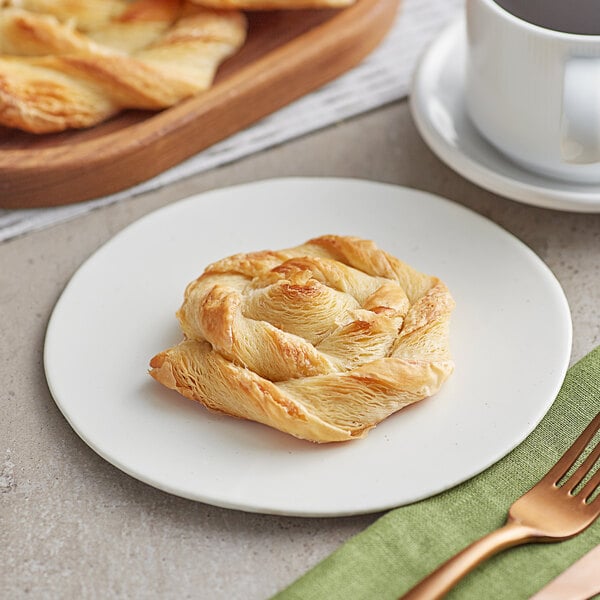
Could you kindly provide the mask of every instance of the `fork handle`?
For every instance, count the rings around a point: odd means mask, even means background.
[[[504,526],[477,540],[443,564],[404,595],[400,600],[435,600],[441,598],[465,576],[481,563],[496,554],[505,549],[531,541],[538,537],[535,530],[510,519]]]

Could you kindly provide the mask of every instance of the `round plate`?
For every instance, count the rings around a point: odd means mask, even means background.
[[[546,265],[520,241],[483,217],[447,200],[410,189],[356,180],[316,179],[283,179],[260,182],[206,193],[163,208],[130,225],[95,253],[75,274],[56,305],[47,330],[44,359],[48,384],[57,404],[76,432],[101,456],[130,475],[162,490],[211,504],[250,511],[303,516],[335,516],[378,511],[424,498],[462,482],[494,463],[526,437],[542,418],[556,396],[569,363],[571,339],[570,311],[560,286]],[[436,396],[398,412],[371,431],[366,439],[343,443],[319,445],[299,440],[263,425],[214,414],[156,383],[147,373],[149,358],[182,339],[175,317],[187,283],[198,276],[210,262],[237,252],[290,247],[327,232],[368,238],[421,271],[439,276],[449,287],[457,303],[451,326],[451,344],[456,371]]]
[[[449,25],[427,50],[420,61],[413,80],[410,103],[412,114],[420,133],[433,152],[450,167],[467,179],[484,188],[500,195],[531,205],[562,210],[585,212],[600,212],[600,185],[576,184],[544,177],[526,170],[511,161],[498,151],[480,134],[467,115],[464,96],[466,49],[465,17],[461,17]]]

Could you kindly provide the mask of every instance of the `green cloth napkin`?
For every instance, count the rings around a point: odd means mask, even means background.
[[[275,600],[382,600],[398,598],[436,567],[470,543],[504,524],[509,506],[539,480],[563,453],[600,409],[600,346],[570,368],[558,397],[544,419],[523,443],[492,467],[470,480],[434,497],[390,511],[363,532],[357,535],[289,587],[275,596]],[[600,543],[600,519],[583,533],[568,541],[548,544],[531,544],[508,550],[482,564],[448,594],[447,598],[483,600],[528,598],[589,550]]]

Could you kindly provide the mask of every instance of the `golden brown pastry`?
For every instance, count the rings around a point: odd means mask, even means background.
[[[449,318],[455,302],[441,280],[420,273],[379,248],[373,242],[354,237],[324,236],[292,249],[235,255],[210,265],[198,279],[188,285],[182,305],[177,314],[185,339],[180,344],[157,355],[150,361],[150,374],[160,383],[213,410],[265,424],[298,437],[317,442],[343,441],[363,437],[372,427],[399,409],[434,394],[453,370],[448,347]]]
[[[235,9],[247,11],[278,10],[313,9],[319,9],[328,8],[333,9],[346,7],[354,4],[356,0],[191,0],[197,4],[212,8],[228,10]]]
[[[158,110],[175,104],[210,87],[219,64],[243,44],[246,32],[246,18],[237,11],[224,12],[206,9],[181,0],[114,0],[93,2],[80,0],[4,0],[0,15],[0,124],[36,133],[45,133],[92,126],[127,108]]]

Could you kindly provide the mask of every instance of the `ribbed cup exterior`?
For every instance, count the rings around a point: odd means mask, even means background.
[[[507,156],[527,168],[550,176],[584,182],[600,181],[600,162],[588,164],[572,164],[564,158],[562,148],[564,122],[563,115],[564,76],[565,66],[571,57],[587,57],[600,58],[600,36],[578,35],[548,30],[521,20],[500,7],[492,0],[467,0],[467,26],[466,105],[470,117],[483,136]]]

